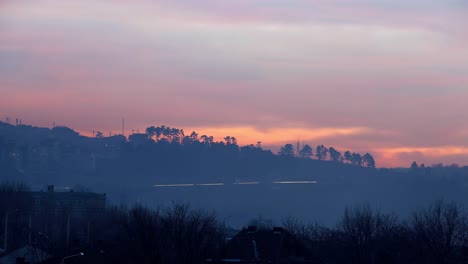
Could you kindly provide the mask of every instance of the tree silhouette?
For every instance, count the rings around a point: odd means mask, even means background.
[[[146,129],[146,134],[148,134],[150,138],[154,140],[155,141],[157,141],[156,134],[156,127],[152,126],[147,128]]]
[[[352,263],[366,264],[367,263],[380,263],[379,261],[375,261],[374,259],[376,255],[380,255],[378,251],[379,249],[386,250],[388,246],[379,247],[379,242],[390,237],[398,229],[398,224],[396,215],[390,214],[385,214],[378,211],[374,211],[369,205],[362,205],[364,206],[352,208],[346,208],[341,221],[339,224],[339,228],[342,232],[345,244],[350,248],[350,252]]]
[[[180,143],[182,138],[184,137],[184,131],[182,129],[172,128],[171,128],[169,132],[169,141],[172,143]]]
[[[313,151],[311,147],[307,144],[305,145],[304,145],[302,149],[299,152],[299,156],[303,158],[308,158],[313,155]]]
[[[287,144],[283,146],[278,153],[278,154],[282,156],[286,156],[290,157],[294,156],[294,148],[292,144]]]
[[[155,130],[156,141],[157,140],[158,142],[163,134],[163,132],[165,128],[164,124],[163,126],[159,127],[158,126]]]
[[[192,142],[194,142],[199,141],[198,134],[194,131],[190,134],[190,138]]]
[[[341,153],[334,148],[332,147],[330,147],[329,150],[330,158],[332,161],[339,162],[341,157]]]
[[[96,134],[96,136],[95,137],[100,139],[103,138],[103,133],[101,131],[97,131]]]
[[[211,144],[215,141],[214,140],[213,136],[202,135],[201,138],[201,142],[207,144]]]
[[[227,136],[224,138],[226,145],[237,145],[237,139],[235,137]]]
[[[318,160],[322,160],[326,159],[327,153],[328,153],[328,149],[323,145],[318,145],[316,149],[316,156]]]
[[[421,210],[413,215],[412,224],[417,240],[424,246],[423,250],[427,250],[428,255],[432,255],[432,257],[436,263],[453,263],[449,261],[455,254],[455,250],[463,246],[463,237],[466,236],[466,226],[468,222],[466,217],[458,205],[454,203],[444,203],[443,201],[439,201],[427,209]]]
[[[361,167],[363,162],[362,156],[358,153],[353,153],[352,156],[352,163],[353,165]]]
[[[348,164],[352,162],[352,155],[350,151],[346,151],[344,154],[344,158]]]
[[[262,149],[262,142],[261,141],[257,141],[256,145],[254,146],[257,147],[255,148]]]
[[[161,136],[162,136],[161,140],[170,142],[171,127],[167,127],[163,125],[162,127],[161,125]]]
[[[419,172],[419,166],[416,162],[415,160],[411,165],[410,168],[410,173],[414,174],[418,174]]]
[[[369,168],[375,168],[376,165],[373,156],[368,153],[366,153],[362,158],[364,165]]]

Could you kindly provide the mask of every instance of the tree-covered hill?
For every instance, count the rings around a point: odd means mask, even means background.
[[[328,148],[319,144],[315,150],[307,144],[296,150],[289,144],[284,145],[278,155],[262,148],[261,142],[240,147],[235,136],[227,136],[221,141],[215,141],[212,136],[200,135],[195,132],[185,135],[184,130],[165,126],[148,127],[145,133],[132,134],[127,138],[121,135],[106,137],[99,130],[93,138],[83,136],[68,127],[58,126],[51,129],[26,125],[12,125],[0,122],[0,158],[2,178],[21,177],[33,183],[79,181],[95,179],[124,181],[131,179],[135,182],[158,181],[211,180],[259,179],[272,178],[298,178],[306,176],[321,176],[325,175],[374,173],[375,161],[369,153],[363,155],[347,151],[342,154],[333,147]]]

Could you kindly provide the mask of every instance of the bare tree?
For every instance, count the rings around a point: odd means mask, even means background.
[[[416,238],[421,244],[424,255],[432,257],[424,261],[444,264],[456,262],[456,250],[466,246],[466,217],[458,205],[454,203],[447,203],[439,201],[428,208],[420,211],[414,214],[412,220],[412,226],[414,230]]]
[[[219,242],[222,238],[219,225],[216,220],[214,213],[208,213],[198,210],[193,210],[186,204],[175,204],[167,209],[162,219],[161,225],[164,240],[163,249],[164,254],[162,259],[163,263],[199,263],[208,256],[214,254],[213,252],[220,243]]]
[[[160,226],[161,222],[161,217],[158,209],[154,211],[138,206],[130,210],[128,214],[128,218],[126,224],[127,231],[130,239],[129,248],[133,261],[140,263],[161,263],[161,243],[163,243],[161,236],[161,230]]]
[[[311,223],[305,224],[296,218],[290,217],[283,221],[283,227],[298,239],[304,243],[308,251],[309,256],[310,256],[319,263],[333,263],[341,257],[336,255],[336,250],[340,249],[339,243],[340,239],[336,232],[316,223]]]
[[[342,219],[339,224],[339,228],[343,235],[345,243],[350,251],[352,263],[376,263],[376,257],[381,249],[379,245],[381,241],[385,239],[397,230],[398,224],[397,217],[393,214],[385,214],[378,211],[373,211],[369,205],[363,205],[363,206],[352,208],[353,209],[346,208]]]

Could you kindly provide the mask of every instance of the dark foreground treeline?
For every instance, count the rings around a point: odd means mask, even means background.
[[[382,213],[366,205],[346,209],[340,221],[335,228],[330,229],[317,225],[303,224],[294,219],[287,219],[284,224],[285,228],[308,243],[310,256],[319,263],[468,263],[468,230],[467,211],[456,204],[438,201],[427,207],[416,212],[408,219],[402,220],[395,214]]]
[[[456,204],[439,201],[426,208],[415,212],[411,218],[403,221],[393,214],[382,213],[367,206],[361,206],[346,209],[340,222],[333,229],[313,224],[303,224],[294,219],[286,219],[283,224],[284,229],[294,236],[306,250],[303,257],[311,263],[435,263],[439,264],[460,263],[468,263],[468,224],[466,212]],[[175,204],[165,209],[153,210],[137,206],[131,209],[109,209],[96,225],[93,242],[89,246],[89,253],[83,259],[84,263],[200,263],[207,259],[221,259],[226,253],[226,227],[216,219],[214,214],[192,209],[185,205]],[[268,229],[273,227],[260,224],[259,229]]]
[[[236,233],[217,218],[214,213],[191,208],[185,204],[174,203],[166,207],[155,209],[136,206],[131,208],[113,207],[103,210],[97,214],[72,216],[60,212],[38,217],[30,210],[31,206],[27,190],[22,186],[12,186],[0,192],[0,227],[8,226],[8,235],[5,241],[6,229],[1,228],[1,241],[8,242],[8,252],[31,244],[38,254],[49,254],[54,257],[42,263],[59,263],[63,257],[84,251],[84,256],[70,259],[68,263],[138,263],[142,264],[171,263],[202,263],[207,259],[217,260],[225,257],[229,242],[226,238],[231,237]],[[408,219],[401,219],[395,214],[383,213],[366,205],[348,208],[344,212],[339,222],[333,228],[312,224],[305,224],[296,219],[286,219],[282,224],[286,232],[294,237],[296,246],[308,263],[433,263],[441,264],[458,263],[468,263],[468,212],[460,206],[450,202],[438,201],[427,207],[414,212]],[[257,223],[260,230],[272,229],[271,224]],[[249,245],[252,241],[243,241]],[[8,225],[4,222],[8,219]]]

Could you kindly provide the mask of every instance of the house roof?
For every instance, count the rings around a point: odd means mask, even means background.
[[[255,227],[249,227],[242,230],[228,242],[225,252],[225,258],[230,259],[273,261],[281,259],[304,257],[306,254],[306,248],[303,242],[287,231],[281,228],[267,229],[258,229]]]
[[[24,258],[26,262],[28,262],[32,264],[37,263],[41,263],[46,260],[50,258],[50,255],[40,249],[29,246],[25,246],[25,247],[20,248],[0,258],[0,263],[5,264],[16,264],[16,259],[19,258]]]
[[[50,198],[60,200],[83,200],[106,199],[106,194],[102,194],[87,192],[75,192],[72,191],[68,192],[31,192],[33,199]]]

